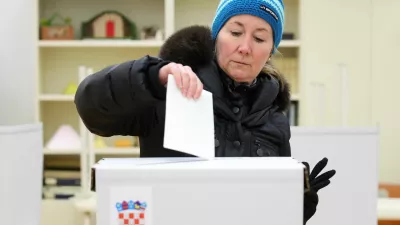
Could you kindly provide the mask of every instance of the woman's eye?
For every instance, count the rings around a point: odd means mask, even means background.
[[[240,36],[242,34],[240,32],[236,32],[232,31],[231,34],[234,36]]]
[[[264,40],[260,38],[255,37],[256,42],[260,42],[258,43],[264,42]]]

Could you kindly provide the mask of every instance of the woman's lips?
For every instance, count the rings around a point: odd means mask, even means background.
[[[237,61],[232,61],[235,63],[243,65],[250,65],[247,63],[245,63]]]

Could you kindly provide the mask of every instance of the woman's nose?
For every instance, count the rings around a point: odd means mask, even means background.
[[[238,49],[240,54],[246,55],[250,54],[251,50],[251,47],[248,41],[246,40],[245,40],[241,43],[240,44],[240,45]]]

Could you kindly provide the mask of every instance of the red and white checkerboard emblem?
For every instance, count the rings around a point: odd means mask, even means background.
[[[119,213],[119,225],[145,225],[145,212],[134,210],[128,210]]]
[[[145,211],[147,206],[145,202],[136,201],[136,202],[132,201],[126,202],[128,201],[124,201],[120,203],[115,204],[118,211],[118,217],[119,225],[145,225],[145,215],[146,211]]]

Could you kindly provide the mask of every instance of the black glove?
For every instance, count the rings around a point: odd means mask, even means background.
[[[317,163],[312,171],[310,173],[310,165],[306,162],[302,162],[306,167],[309,175],[305,177],[305,183],[304,206],[304,224],[315,214],[319,199],[317,192],[323,188],[324,188],[330,184],[330,179],[336,174],[336,170],[330,170],[320,175],[321,171],[326,167],[328,160],[327,158],[323,158],[322,160]]]
[[[311,190],[304,193],[304,205],[303,218],[303,222],[305,225],[307,221],[315,214],[319,199],[317,194],[315,191]]]

